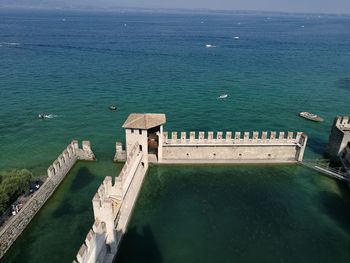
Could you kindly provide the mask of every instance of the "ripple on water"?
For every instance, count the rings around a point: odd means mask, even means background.
[[[338,80],[337,83],[337,87],[342,88],[340,89],[350,90],[350,77],[348,78],[343,78]]]

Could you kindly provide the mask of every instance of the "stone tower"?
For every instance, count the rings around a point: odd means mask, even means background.
[[[350,125],[349,116],[337,116],[334,121],[332,126],[328,144],[326,150],[326,154],[334,161],[338,160],[340,155],[350,141]]]
[[[126,156],[132,147],[137,143],[139,144],[140,150],[146,153],[155,155],[159,162],[162,160],[163,130],[163,124],[165,124],[166,120],[165,114],[152,114],[148,113],[142,114],[134,113],[129,115],[122,127],[125,128],[126,148]]]

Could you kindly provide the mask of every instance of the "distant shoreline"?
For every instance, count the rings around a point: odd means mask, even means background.
[[[126,7],[103,7],[99,8],[95,7],[86,6],[64,7],[66,6],[58,7],[36,6],[18,6],[12,5],[0,4],[0,13],[5,13],[9,11],[16,12],[16,11],[27,12],[37,11],[50,12],[68,12],[105,13],[128,13],[173,14],[187,14],[226,15],[256,15],[285,16],[313,16],[342,17],[340,16],[349,17],[350,13],[322,12],[293,12],[281,11],[259,10],[239,10],[241,9],[233,10],[212,9],[202,8],[195,9],[187,8],[148,8]]]

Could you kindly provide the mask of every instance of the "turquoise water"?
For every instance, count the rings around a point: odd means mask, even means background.
[[[245,166],[200,166],[196,167],[182,166],[163,166],[152,168],[148,174],[119,253],[117,262],[142,262],[145,258],[149,262],[343,262],[348,262],[350,257],[350,229],[349,216],[350,195],[347,187],[338,185],[332,180],[299,166]]]
[[[42,173],[65,145],[73,139],[89,139],[100,158],[112,159],[114,150],[114,141],[123,139],[121,124],[130,112],[165,112],[168,118],[166,130],[278,130],[301,130],[310,134],[309,153],[320,153],[327,140],[330,126],[335,115],[348,113],[348,100],[350,93],[350,36],[349,31],[350,17],[324,16],[296,16],[268,15],[238,14],[192,14],[122,13],[30,12],[21,13],[0,11],[0,106],[0,146],[0,167],[26,167]],[[318,113],[326,119],[325,123],[319,124],[311,123],[297,117],[297,113],[304,110]],[[58,116],[49,120],[39,120],[35,117],[41,112]],[[216,99],[223,92],[229,93],[229,99],[223,102]],[[118,104],[118,112],[109,112],[107,108],[111,104]],[[216,44],[217,48],[205,48],[205,44]],[[234,40],[233,36],[239,36],[240,40]]]
[[[306,158],[321,158],[333,118],[339,114],[347,114],[350,91],[350,16],[255,14],[237,14],[204,13],[190,14],[65,12],[61,11],[32,11],[24,12],[0,10],[0,168],[29,168],[37,175],[46,174],[46,169],[72,139],[89,139],[99,161],[95,164],[79,164],[11,250],[5,262],[28,262],[44,262],[49,255],[53,262],[71,262],[93,221],[91,198],[105,175],[116,175],[118,169],[111,163],[114,153],[115,141],[124,139],[121,125],[130,112],[163,112],[167,114],[166,130],[220,130],[243,131],[264,130],[305,131],[309,136]],[[262,173],[269,178],[260,190],[261,176],[254,180],[249,191],[273,189],[265,205],[291,207],[291,212],[282,218],[287,225],[296,220],[295,233],[302,240],[312,240],[310,257],[306,252],[299,256],[309,260],[314,260],[316,249],[321,251],[325,262],[330,262],[325,247],[337,255],[340,263],[348,258],[349,232],[344,230],[349,218],[347,192],[331,180],[299,168],[282,168],[281,173],[287,178],[273,177],[270,169],[262,169]],[[237,252],[236,259],[245,258],[249,249],[259,251],[258,245],[246,235],[253,228],[241,229],[244,218],[236,218],[231,211],[222,227],[244,236],[234,240],[234,246],[246,252]],[[267,213],[253,197],[246,205],[242,194],[241,214],[247,204],[272,221],[264,233],[257,232],[258,240],[267,240],[266,249],[279,245],[275,228],[288,231],[272,219],[281,216],[274,210]],[[168,184],[185,197],[191,193],[191,187],[180,191],[172,181],[176,173],[187,175],[220,189],[220,183],[211,176],[205,179],[188,167],[183,172],[161,167],[151,171],[147,185],[152,184],[155,173],[169,173],[169,178],[162,176]],[[244,184],[243,175],[253,173],[249,165],[238,168],[208,168],[208,173],[217,173],[229,185]],[[159,236],[161,229],[150,225],[151,232],[155,237],[155,242],[163,244],[156,247],[162,258],[172,261],[179,260],[179,255],[174,255],[182,246],[180,234],[172,247]],[[133,219],[132,228],[139,222],[139,213],[160,223],[159,211],[154,211],[142,205],[148,192],[146,185]],[[325,118],[324,124],[309,122],[296,116],[299,111],[311,111]],[[282,241],[291,251],[280,255],[267,250],[270,254],[288,261],[287,254],[301,249],[296,236],[292,236],[290,242]],[[248,211],[245,220],[256,225],[257,231],[263,231],[267,219],[259,226],[254,214]],[[300,222],[302,217],[295,207],[300,207],[308,216],[304,232]],[[192,232],[194,236],[209,227],[205,220]],[[284,195],[275,190],[284,183],[293,187]],[[39,120],[35,117],[42,112],[55,115],[53,119]],[[179,223],[163,234],[179,233]],[[217,97],[224,92],[230,96],[226,101],[218,101]],[[110,104],[118,104],[118,112],[107,111]],[[196,255],[185,251],[186,259],[191,262]],[[309,201],[307,187],[318,200]],[[325,240],[325,233],[334,233],[333,241]],[[219,240],[212,253],[222,252]],[[201,197],[194,195],[187,210]],[[281,203],[276,205],[273,200],[275,195],[282,198]],[[189,211],[188,216],[198,219],[198,213]],[[324,203],[328,205],[324,210],[313,211]],[[169,197],[166,193],[159,202],[168,202]],[[206,197],[207,193],[204,186],[198,191]],[[90,170],[78,173],[79,167],[86,167]],[[235,221],[236,229],[227,224],[231,220]],[[248,243],[253,243],[248,250],[241,247]],[[205,44],[213,44],[217,48],[205,48]],[[227,256],[234,255],[234,250],[228,249]],[[200,242],[198,246],[207,247],[209,243]],[[125,243],[133,243],[131,234]],[[76,180],[80,182],[72,187],[68,186]],[[220,201],[227,195],[212,199]],[[238,178],[228,175],[238,173]],[[57,253],[57,247],[64,247]],[[217,189],[213,194],[220,195]]]

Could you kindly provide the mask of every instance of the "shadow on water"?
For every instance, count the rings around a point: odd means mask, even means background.
[[[162,263],[162,258],[161,253],[158,247],[154,236],[149,225],[143,226],[141,231],[137,231],[136,227],[132,227],[132,228],[128,230],[124,237],[116,259],[114,262],[116,263],[129,262],[127,263],[139,262],[143,262]]]
[[[307,146],[310,150],[316,154],[323,155],[325,154],[325,151],[327,143],[325,143],[319,138],[309,137],[308,139]]]
[[[65,200],[61,202],[57,209],[53,212],[53,216],[56,218],[58,218],[67,215],[73,214],[75,211],[74,207],[70,204],[68,199],[65,199]]]
[[[86,187],[94,180],[94,176],[93,175],[87,167],[81,167],[77,172],[71,184],[69,192],[74,192],[78,190],[80,190]],[[55,217],[61,217],[67,215],[71,215],[77,213],[84,212],[78,210],[78,207],[72,205],[68,196],[65,196],[64,200],[62,200],[57,208],[53,213],[54,218]]]
[[[87,186],[94,180],[94,176],[93,175],[87,167],[81,167],[77,172],[71,185],[70,190],[79,190]]]
[[[324,191],[320,192],[320,198],[321,202],[320,207],[321,211],[323,212],[339,224],[346,232],[350,234],[350,195],[348,187],[344,183],[338,182],[338,188],[341,192],[341,196],[335,193]]]
[[[350,77],[346,77],[348,78],[342,78],[338,80],[336,86],[339,88],[343,89],[348,90],[350,91]]]

